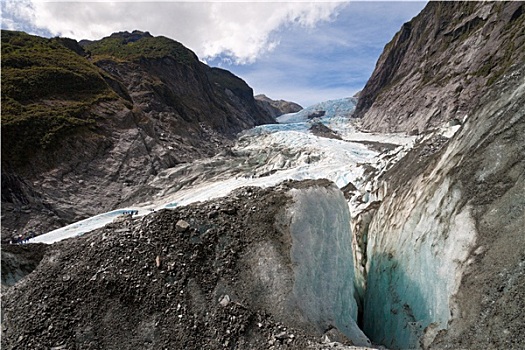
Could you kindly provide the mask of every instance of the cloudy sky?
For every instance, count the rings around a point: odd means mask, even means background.
[[[21,30],[46,37],[63,36],[78,39],[99,39],[117,31],[141,30],[175,39],[194,51],[202,60],[210,65],[228,69],[243,78],[254,90],[254,94],[263,93],[274,99],[284,99],[294,101],[306,106],[325,100],[351,96],[363,87],[371,73],[384,46],[400,28],[402,24],[418,14],[426,3],[413,1],[407,2],[373,2],[369,1],[351,2],[315,2],[293,1],[288,2],[242,1],[225,2],[217,1],[202,2],[188,1],[88,1],[1,0],[2,29]]]

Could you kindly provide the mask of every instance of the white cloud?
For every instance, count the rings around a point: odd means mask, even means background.
[[[179,41],[197,53],[200,58],[205,60],[224,55],[229,56],[236,64],[251,63],[263,54],[272,51],[279,43],[278,31],[289,26],[314,27],[320,22],[333,20],[337,13],[345,4],[340,2],[266,2],[262,1],[256,2],[196,2],[190,1],[176,2],[116,1],[112,2],[100,1],[91,2],[73,1],[57,1],[53,2],[33,0],[32,1],[4,0],[4,11],[16,14],[16,18],[27,23],[23,26],[37,32],[35,28],[49,32],[53,35],[69,37],[76,39],[99,39],[117,31],[145,30],[155,35],[163,35]],[[6,19],[3,24],[13,29],[17,26]]]

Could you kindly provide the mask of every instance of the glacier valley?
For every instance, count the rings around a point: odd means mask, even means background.
[[[418,220],[420,214],[411,217],[405,224],[413,226],[414,238],[400,238],[393,235],[368,235],[371,218],[386,190],[378,178],[390,169],[415,145],[436,136],[447,140],[459,129],[459,125],[445,126],[425,136],[411,136],[404,134],[378,134],[359,131],[359,121],[351,118],[356,99],[347,99],[327,101],[296,113],[280,116],[278,124],[259,126],[240,134],[235,146],[215,157],[177,166],[158,174],[149,185],[152,194],[149,199],[130,206],[97,215],[31,239],[32,243],[51,243],[78,236],[104,226],[131,212],[137,217],[145,217],[150,213],[226,196],[232,191],[247,186],[270,187],[288,180],[329,179],[341,190],[336,196],[333,191],[318,189],[291,191],[296,205],[288,209],[291,236],[294,243],[290,252],[294,268],[293,294],[295,302],[307,319],[321,330],[333,325],[357,345],[371,344],[356,324],[360,323],[371,340],[396,348],[415,347],[425,327],[445,328],[450,308],[449,298],[457,289],[456,262],[464,260],[467,249],[475,238],[469,231],[468,211],[454,225],[461,225],[464,238],[459,242],[437,238],[418,240],[430,226]],[[443,288],[431,288],[424,291],[412,288],[414,277],[422,281],[430,275],[440,277]],[[395,260],[391,253],[378,252],[375,246],[396,248],[400,245],[415,244],[423,254],[411,255],[412,249],[400,251]],[[425,204],[409,202],[422,210],[437,210],[447,187],[445,183],[442,191]],[[421,260],[427,253],[442,251],[447,254],[437,261]],[[279,268],[267,266],[263,274],[269,280],[278,278],[279,274],[271,275]],[[314,131],[320,126],[330,133],[319,134]],[[419,266],[415,274],[410,273],[411,266]],[[453,248],[458,244],[462,245],[462,249]],[[457,195],[449,200],[458,201]],[[452,268],[446,264],[452,260]],[[373,225],[382,225],[380,220]]]
[[[51,243],[64,239],[77,236],[103,226],[124,213],[136,210],[140,217],[156,210],[175,207],[228,195],[234,189],[246,186],[272,186],[286,180],[329,179],[341,188],[351,183],[358,188],[362,188],[363,195],[367,195],[367,184],[364,173],[367,168],[372,167],[380,172],[385,170],[403,155],[413,146],[417,137],[400,134],[377,134],[360,132],[348,117],[355,107],[355,99],[349,98],[340,100],[326,101],[297,113],[281,116],[278,124],[270,124],[256,127],[241,134],[235,146],[228,152],[224,152],[212,158],[181,165],[164,171],[156,176],[149,185],[154,192],[149,200],[137,203],[131,206],[100,214],[33,238],[30,242],[39,243]],[[308,130],[315,123],[321,123],[337,133],[342,139],[334,139],[316,136]],[[383,153],[366,145],[375,144],[388,144],[391,150]],[[308,119],[308,113],[326,109],[326,114],[321,118]],[[359,205],[357,201],[352,201],[350,205]]]

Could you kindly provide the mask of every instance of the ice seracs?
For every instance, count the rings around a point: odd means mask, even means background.
[[[304,122],[314,118],[327,118],[325,119],[342,117],[349,118],[355,109],[357,103],[357,99],[353,97],[349,97],[335,100],[329,100],[308,107],[296,113],[291,113],[283,115],[277,118],[277,121],[283,124]]]

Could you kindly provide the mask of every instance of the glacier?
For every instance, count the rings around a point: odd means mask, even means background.
[[[348,119],[355,106],[355,98],[325,102],[294,114],[282,116],[279,124],[259,126],[241,133],[234,147],[228,152],[165,170],[154,177],[147,185],[155,192],[149,199],[127,207],[100,214],[33,238],[30,242],[51,243],[81,235],[110,223],[130,211],[137,211],[136,217],[145,216],[152,212],[225,196],[235,189],[247,186],[270,187],[289,180],[327,179],[340,189],[350,184],[355,188],[346,199],[341,191],[327,193],[325,188],[291,191],[295,204],[287,209],[290,220],[290,232],[293,242],[290,254],[294,268],[293,292],[297,306],[305,317],[321,331],[334,327],[361,346],[370,344],[368,338],[396,349],[417,347],[425,332],[434,333],[446,327],[450,311],[456,308],[450,296],[456,293],[468,252],[475,239],[475,228],[468,206],[457,214],[454,221],[445,223],[440,218],[456,208],[462,196],[444,177],[440,183],[423,182],[413,186],[410,198],[387,197],[388,189],[381,176],[394,165],[417,143],[431,136],[410,136],[403,134],[376,134],[359,131],[359,121]],[[309,129],[316,123],[322,123],[338,134],[340,139],[325,138],[313,134]],[[447,138],[454,136],[460,126],[444,127],[435,132]],[[428,276],[433,276],[440,288],[426,288]],[[421,196],[428,185],[436,188],[432,198]],[[451,239],[433,235],[434,229],[454,235]],[[309,114],[324,110],[324,116],[308,119]],[[360,316],[365,334],[357,325]],[[385,212],[386,208],[398,208],[397,212]],[[271,254],[264,249],[261,256]],[[442,178],[435,174],[433,180]]]
[[[454,314],[456,307],[451,296],[455,295],[470,251],[474,244],[476,236],[475,223],[470,213],[470,207],[466,206],[460,210],[461,192],[445,178],[437,187],[432,196],[428,197],[423,189],[435,186],[428,183],[422,183],[411,190],[411,196],[407,198],[389,197],[385,205],[380,208],[371,224],[367,252],[367,268],[368,274],[364,310],[364,330],[373,339],[394,349],[418,348],[420,340],[425,331],[446,329],[450,314]],[[396,213],[385,213],[390,204],[397,208]]]
[[[306,108],[298,112],[294,113],[285,114],[277,118],[277,121],[282,124],[306,122],[310,117],[321,114],[323,116],[315,119],[326,120],[333,118],[343,117],[347,118],[351,116],[355,109],[357,103],[357,99],[353,97],[350,97],[341,99],[324,101]]]
[[[309,128],[315,121],[305,120],[304,110],[297,113],[299,117],[291,117],[286,121],[278,124],[264,125],[253,128],[240,134],[237,143],[232,149],[233,156],[218,155],[210,159],[198,160],[190,164],[184,164],[162,171],[147,185],[158,190],[149,200],[88,218],[31,239],[33,243],[51,243],[64,239],[77,236],[101,227],[111,222],[126,211],[137,210],[139,218],[153,211],[225,196],[235,189],[246,186],[270,187],[286,180],[329,179],[341,188],[350,182],[359,187],[364,180],[364,173],[367,164],[376,167],[384,167],[386,163],[379,151],[369,148],[363,141],[378,142],[398,145],[400,149],[409,149],[414,143],[417,137],[400,134],[377,134],[360,132],[346,115],[352,112],[355,107],[355,97],[337,100],[327,101],[307,109],[313,111],[321,109],[328,111],[320,121],[339,134],[343,140],[328,139],[316,136],[309,132]]]
[[[369,224],[367,235],[367,269],[364,311],[364,331],[373,340],[394,349],[422,349],[462,348],[465,343],[472,348],[523,348],[514,342],[521,331],[519,319],[519,292],[523,285],[525,208],[524,163],[525,80],[522,73],[504,78],[515,82],[499,90],[483,105],[464,120],[460,129],[438,130],[444,136],[451,136],[450,140],[423,165],[417,164],[424,156],[424,146],[410,153],[414,157],[397,164],[405,167],[381,184],[381,190],[374,186],[381,204]],[[411,176],[400,184],[395,179],[410,171]]]
[[[349,210],[342,192],[327,188],[312,187],[314,188],[291,190],[294,203],[287,211],[291,219],[290,230],[292,238],[291,259],[294,267],[295,277],[293,292],[296,298],[298,306],[307,317],[311,323],[316,324],[322,332],[334,326],[349,338],[356,345],[370,346],[370,342],[357,325],[357,319],[358,309],[354,294],[354,272]]]

